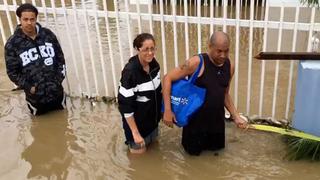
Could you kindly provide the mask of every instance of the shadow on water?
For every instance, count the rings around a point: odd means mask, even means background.
[[[2,92],[0,95],[0,100],[1,104],[0,109],[0,175],[0,179],[26,179],[27,172],[31,169],[31,165],[21,157],[21,153],[33,142],[33,138],[30,132],[31,121],[30,117],[27,113],[26,109],[22,108],[25,106],[24,97],[22,93],[18,92],[13,93],[11,92]]]
[[[28,178],[38,177],[42,177],[60,179],[65,179],[68,175],[68,168],[70,165],[72,158],[72,154],[68,151],[68,146],[70,142],[75,140],[75,136],[73,135],[72,130],[68,128],[68,115],[66,111],[56,112],[50,113],[46,115],[41,116],[32,118],[32,126],[30,129],[31,134],[34,139],[33,143],[22,153],[22,158],[31,164],[32,168],[28,174]]]

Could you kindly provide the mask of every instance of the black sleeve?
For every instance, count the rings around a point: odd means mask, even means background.
[[[136,84],[134,78],[134,74],[129,70],[125,68],[122,72],[122,76],[121,76],[119,89],[118,94],[118,101],[120,113],[125,117],[129,117],[134,114],[135,110],[136,96]]]
[[[12,44],[8,41],[5,46],[5,60],[7,73],[11,81],[15,83],[17,86],[22,88],[26,90],[26,91],[30,91],[32,84],[28,83],[26,79],[27,79],[22,73],[22,65],[18,56],[13,48]]]

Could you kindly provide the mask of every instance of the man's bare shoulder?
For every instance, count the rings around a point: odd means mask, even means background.
[[[195,71],[195,70],[199,64],[200,62],[200,60],[198,56],[194,56],[192,57],[187,60],[181,65],[179,67],[181,70],[191,72]]]

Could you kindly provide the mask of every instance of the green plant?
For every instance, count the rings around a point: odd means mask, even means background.
[[[289,160],[309,159],[313,160],[314,161],[319,161],[320,159],[320,141],[313,140],[300,138],[291,136],[285,136],[285,139],[288,145],[288,152],[286,156]]]
[[[314,7],[315,6],[319,7],[319,0],[300,0],[301,3],[305,5],[306,4],[310,7]]]

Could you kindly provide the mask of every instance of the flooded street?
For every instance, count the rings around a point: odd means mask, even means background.
[[[88,101],[72,98],[67,101],[68,109],[64,111],[54,112],[43,116],[35,117],[30,116],[21,93],[13,93],[1,93],[0,98],[2,104],[7,104],[0,107],[0,179],[66,179],[70,180],[109,179],[209,179],[314,179],[320,179],[319,169],[320,163],[305,161],[288,161],[284,159],[286,148],[279,135],[249,130],[245,132],[236,128],[233,123],[227,123],[226,148],[217,155],[211,152],[204,152],[198,157],[193,157],[186,154],[180,144],[181,130],[177,128],[171,129],[161,124],[160,136],[157,142],[151,145],[148,152],[140,157],[128,154],[121,126],[120,116],[115,105],[100,103],[92,107]]]
[[[286,154],[286,146],[280,135],[251,130],[244,131],[237,128],[230,121],[226,125],[226,148],[216,154],[212,152],[204,152],[198,157],[189,156],[180,145],[182,129],[176,127],[172,129],[165,126],[160,121],[160,135],[157,142],[151,145],[146,154],[139,156],[128,154],[128,149],[124,142],[121,118],[116,104],[106,104],[102,102],[98,102],[93,106],[88,100],[75,97],[81,95],[76,93],[77,87],[85,88],[83,68],[80,62],[82,53],[84,54],[88,69],[91,90],[94,89],[89,47],[85,34],[85,28],[83,22],[79,22],[83,45],[81,52],[72,16],[68,17],[72,31],[66,32],[63,16],[57,16],[58,21],[54,22],[54,17],[48,16],[47,23],[43,14],[39,14],[39,22],[53,30],[57,35],[64,49],[68,68],[68,76],[71,89],[68,89],[66,80],[64,84],[65,90],[70,94],[76,96],[67,98],[67,109],[36,117],[31,116],[27,107],[23,92],[10,92],[13,87],[6,74],[2,43],[0,43],[0,173],[0,180],[48,179],[57,180],[88,180],[131,179],[137,180],[158,179],[192,180],[197,179],[253,179],[306,179],[320,179],[320,163],[302,160],[298,161],[289,161],[284,158]],[[249,28],[240,28],[239,100],[238,104],[239,112],[245,112],[247,87],[249,32]],[[290,62],[280,62],[280,74],[276,117],[280,118],[284,117]],[[251,114],[258,114],[261,66],[261,62],[253,59],[251,97]],[[263,114],[271,115],[272,96],[275,67],[275,63],[266,63],[266,71],[264,107]],[[99,18],[103,51],[106,62],[108,89],[112,96],[113,92],[107,34],[104,19]],[[120,77],[121,67],[115,18],[109,18],[117,81]],[[172,23],[165,23],[168,71],[174,67],[173,27]],[[120,19],[121,44],[125,63],[129,57],[129,48],[127,32],[126,19]],[[178,37],[179,63],[185,62],[185,54],[184,23],[177,23]],[[94,62],[97,69],[98,90],[101,95],[104,91],[103,77],[99,61],[99,49],[95,43],[93,47]],[[157,59],[163,67],[163,58],[161,41],[160,22],[152,22],[157,46]],[[190,56],[197,53],[197,24],[189,24]],[[262,50],[263,36],[263,29],[256,28],[254,32],[253,56]],[[267,48],[270,52],[276,50],[278,31],[269,29],[269,37]],[[287,30],[283,31],[283,41],[282,50],[291,51],[292,31]],[[298,32],[297,51],[305,51],[307,32]],[[230,58],[234,63],[235,45],[235,27],[226,27],[231,37],[231,47]],[[210,33],[210,25],[203,25],[201,29],[202,35],[202,50],[206,52],[206,42]],[[97,41],[94,25],[94,20],[90,19],[90,35],[92,43]],[[76,66],[79,71],[79,79],[75,78],[75,67],[72,63],[71,47],[75,50]],[[7,37],[10,33],[5,13],[1,11],[1,17],[4,24]],[[308,22],[310,12],[302,9],[301,21]],[[137,23],[133,20],[131,30],[134,37],[138,32]],[[150,31],[148,21],[142,21],[142,29],[145,33]],[[280,10],[276,8],[271,11],[271,19],[276,19]],[[257,19],[263,19],[263,9],[256,14]],[[113,10],[113,1],[108,1],[108,10]],[[293,22],[294,12],[285,17]],[[72,38],[71,46],[65,35],[69,33]],[[294,93],[291,98],[290,114],[292,114]],[[158,5],[153,5],[154,13],[159,13]],[[229,17],[234,17],[234,9],[230,8]],[[89,9],[95,5],[90,1],[86,1]],[[165,6],[167,15],[171,13],[170,6]],[[124,10],[124,3],[120,0],[119,9]],[[249,9],[242,16],[248,20]],[[178,8],[177,13],[183,14],[183,8]],[[191,5],[189,14],[196,14],[191,11],[195,8]],[[221,16],[222,12],[217,10],[216,17]],[[131,5],[130,10],[135,12],[135,5]],[[101,9],[101,1],[96,5]],[[223,28],[216,25],[215,30]],[[81,6],[81,2],[77,1],[77,6]],[[315,17],[320,17],[319,10]],[[71,6],[69,0],[66,6]],[[147,10],[141,7],[142,12]],[[233,84],[231,94],[233,95]]]

